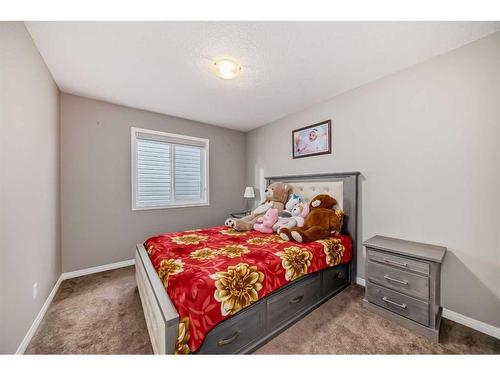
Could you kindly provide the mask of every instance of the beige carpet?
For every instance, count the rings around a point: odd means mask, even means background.
[[[134,277],[134,267],[120,269],[68,280],[63,282],[33,339],[26,350],[27,354],[148,354],[152,352]],[[481,354],[500,353],[500,341],[450,321],[444,320],[441,343],[436,344],[414,334],[398,325],[362,308],[363,287],[351,286],[327,302],[259,349],[258,354],[437,354],[472,353]]]

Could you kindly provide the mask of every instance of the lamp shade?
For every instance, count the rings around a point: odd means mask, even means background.
[[[244,198],[255,198],[254,188],[250,186],[247,186],[245,189],[244,194]]]

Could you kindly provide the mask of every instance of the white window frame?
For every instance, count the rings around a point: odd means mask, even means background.
[[[209,141],[208,139],[158,131],[134,127],[131,127],[131,163],[132,211],[161,209],[176,208],[210,206],[209,181]],[[195,202],[191,201],[178,201],[174,200],[171,204],[164,204],[160,206],[137,206],[136,198],[137,194],[137,132],[163,137],[174,138],[178,140],[178,144],[182,145],[183,144],[182,140],[199,142],[204,144],[202,158],[203,165],[201,178],[202,188],[202,194],[204,191],[204,199]],[[173,180],[172,186],[175,192],[175,180]],[[185,141],[184,145],[189,145],[189,143]],[[171,178],[175,179],[174,173]]]

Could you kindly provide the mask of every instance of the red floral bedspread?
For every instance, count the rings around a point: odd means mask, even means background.
[[[306,244],[284,241],[276,234],[265,234],[255,231],[241,232],[222,226],[156,236],[145,241],[144,245],[155,268],[180,316],[179,333],[176,352],[185,354],[196,351],[202,343],[207,333],[217,324],[291,281],[307,274],[349,261],[352,256],[352,241],[350,237],[342,235]]]

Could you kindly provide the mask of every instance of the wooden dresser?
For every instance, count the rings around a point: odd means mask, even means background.
[[[423,335],[436,342],[439,340],[439,332],[441,320],[440,291],[440,269],[446,251],[445,247],[426,244],[380,236],[374,236],[362,244],[366,247],[366,261],[365,265],[366,283],[364,306],[368,309],[395,321],[419,334]]]

